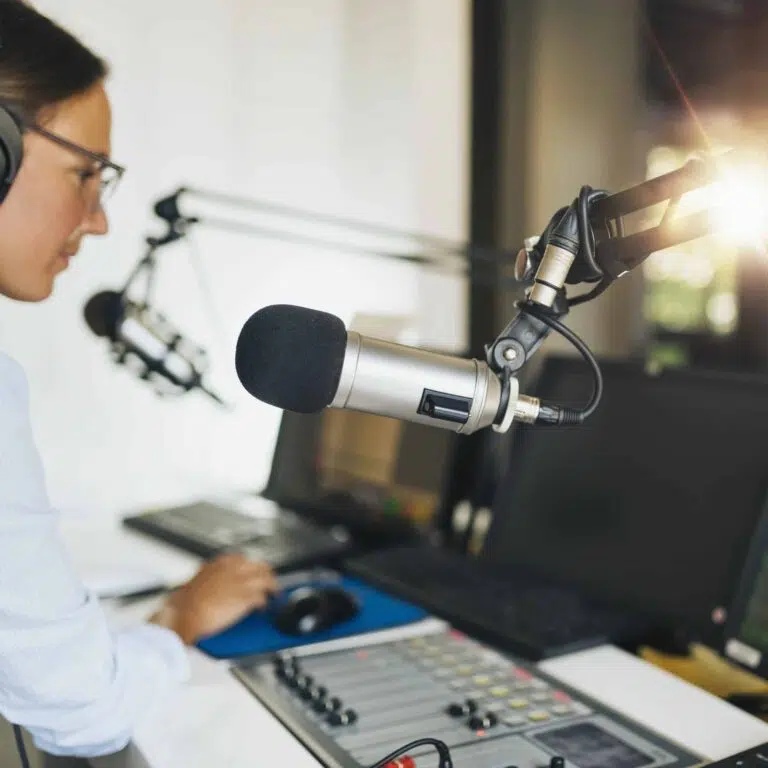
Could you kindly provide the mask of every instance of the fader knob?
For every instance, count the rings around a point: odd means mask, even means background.
[[[467,699],[461,703],[453,703],[448,706],[445,712],[452,717],[457,718],[466,717],[464,716],[472,715],[477,712],[477,705],[475,701],[471,699]]]
[[[471,717],[468,723],[469,727],[474,731],[491,729],[498,723],[498,719],[494,714],[489,712],[482,716],[478,715]]]
[[[348,709],[343,712],[333,712],[328,717],[328,723],[333,726],[352,725],[357,721],[358,717],[357,713],[354,710]]]
[[[286,669],[290,668],[291,669],[298,670],[299,666],[298,658],[291,656],[275,656],[273,662],[276,669],[281,668]]]
[[[330,699],[325,697],[316,700],[313,705],[313,709],[319,714],[328,713],[332,713],[341,711],[343,704],[341,700],[337,697],[333,697]]]
[[[324,700],[328,694],[328,689],[324,686],[320,685],[316,685],[311,687],[312,699],[316,701],[320,700]]]
[[[300,697],[304,700],[310,702],[320,701],[325,699],[328,692],[326,687],[314,684],[313,684],[300,689]]]

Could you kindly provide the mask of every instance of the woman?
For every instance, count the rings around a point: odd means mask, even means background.
[[[93,756],[118,751],[127,743],[141,717],[150,714],[164,692],[187,675],[186,645],[221,630],[263,604],[276,583],[268,567],[237,556],[225,556],[204,566],[195,578],[175,592],[147,624],[122,633],[111,633],[97,601],[83,589],[68,561],[45,490],[42,468],[31,436],[26,380],[18,364],[0,353],[0,714],[31,731],[38,748],[55,755]],[[38,303],[51,295],[56,277],[68,268],[86,235],[105,235],[109,226],[102,206],[107,183],[118,179],[122,170],[110,161],[110,106],[104,87],[106,65],[69,34],[20,0],[0,0],[0,106],[22,127],[23,163],[0,204],[0,294],[15,300]]]

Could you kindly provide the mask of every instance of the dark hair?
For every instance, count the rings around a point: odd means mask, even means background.
[[[32,123],[42,119],[48,109],[53,109],[58,104],[86,91],[106,77],[108,70],[107,64],[72,35],[50,19],[40,13],[23,0],[0,0],[0,104],[10,109],[24,122]]]

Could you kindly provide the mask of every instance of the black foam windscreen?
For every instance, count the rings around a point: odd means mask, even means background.
[[[117,334],[117,328],[123,310],[122,303],[122,294],[115,291],[105,290],[96,294],[89,299],[84,308],[84,317],[89,327],[97,336],[110,338],[114,340]]]
[[[294,305],[272,305],[259,310],[250,317],[241,330],[236,347],[236,370],[242,385],[255,398],[282,409],[303,413],[318,412],[330,404],[337,391],[346,349],[347,335],[343,320],[331,314]]]

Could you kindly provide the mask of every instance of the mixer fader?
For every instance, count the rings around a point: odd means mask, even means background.
[[[534,667],[502,655],[455,631],[442,629],[422,636],[333,651],[314,650],[309,646],[295,652],[249,659],[234,670],[237,677],[326,765],[335,768],[358,768],[371,765],[400,746],[422,737],[432,737],[448,744],[456,768],[544,768],[563,764],[569,768],[682,768],[699,765],[700,759],[539,673]],[[433,749],[426,747],[413,751],[400,765],[418,768],[435,768],[438,759]]]

